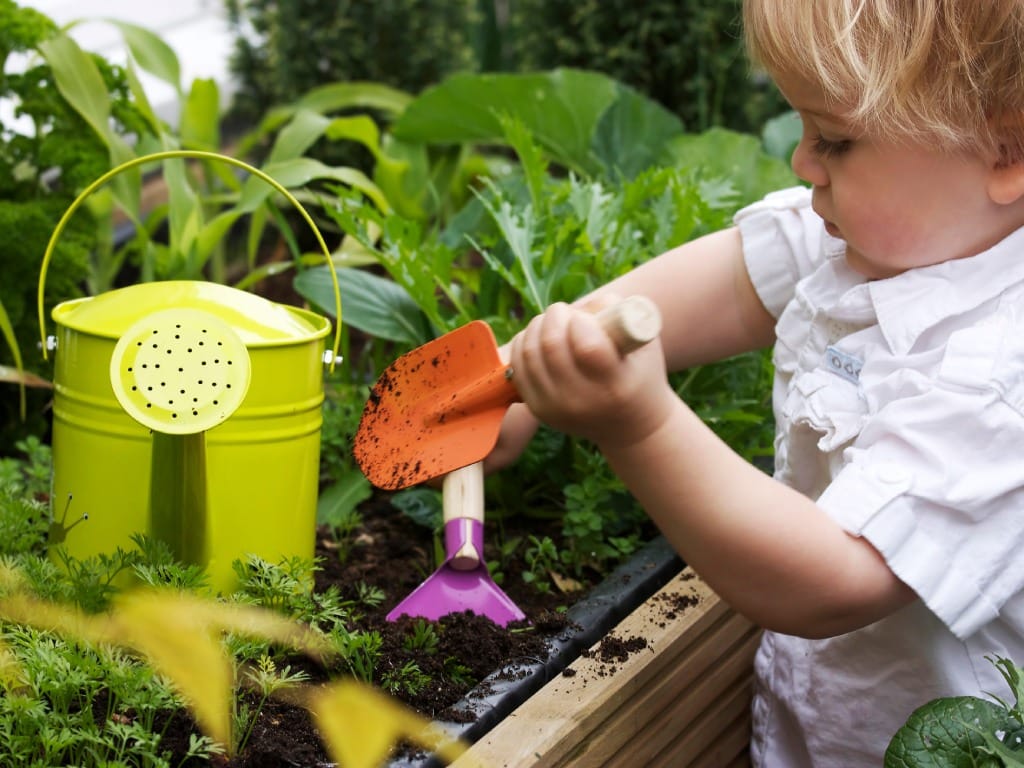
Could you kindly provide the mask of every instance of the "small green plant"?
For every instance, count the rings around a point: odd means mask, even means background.
[[[958,768],[964,766],[1020,768],[1024,763],[1024,671],[1009,659],[986,657],[997,667],[1014,696],[1013,703],[1004,702],[993,696],[994,701],[968,696],[941,698],[932,701],[915,710],[894,736],[885,754],[885,768]]]
[[[398,668],[386,671],[382,676],[380,682],[382,689],[392,694],[405,693],[414,696],[432,682],[430,676],[423,672],[417,663],[412,661],[407,661]]]
[[[443,667],[445,676],[454,682],[469,687],[475,685],[478,681],[474,676],[471,669],[460,660],[454,657],[450,657],[445,659]]]
[[[434,625],[423,619],[417,619],[412,624],[410,633],[403,638],[403,648],[408,651],[421,650],[431,656],[437,652],[440,641]]]
[[[540,539],[530,534],[524,556],[527,568],[522,574],[522,579],[540,592],[547,593],[551,591],[550,571],[559,566],[559,553],[555,544],[548,535]]]
[[[309,675],[301,670],[292,671],[290,665],[279,668],[268,654],[262,654],[254,665],[244,668],[241,673],[244,685],[255,692],[257,698],[255,707],[241,706],[236,698],[235,723],[235,731],[239,736],[234,750],[237,754],[243,750],[268,699],[275,694],[292,689],[310,680]]]
[[[336,631],[332,636],[339,652],[350,673],[358,680],[367,683],[372,683],[375,678],[383,640],[379,632],[373,631],[356,633],[344,631]]]

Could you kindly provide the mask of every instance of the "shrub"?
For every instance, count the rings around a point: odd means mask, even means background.
[[[752,76],[741,38],[739,21],[741,0],[654,0],[638,4],[629,0],[512,0],[508,31],[509,58],[519,70],[575,67],[602,72],[639,90],[680,116],[689,131],[699,131],[716,125],[744,131],[758,131],[765,120],[784,109],[783,99],[768,81]]]

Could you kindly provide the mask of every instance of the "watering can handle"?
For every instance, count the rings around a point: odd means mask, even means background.
[[[282,184],[266,173],[238,159],[218,153],[198,150],[168,150],[140,156],[124,162],[109,170],[86,187],[75,199],[61,217],[52,234],[45,251],[41,267],[37,295],[38,318],[44,359],[48,358],[48,346],[46,342],[44,296],[48,267],[58,240],[71,217],[81,204],[96,190],[119,173],[144,164],[164,160],[185,158],[221,161],[242,169],[267,183],[288,200],[310,227],[325,257],[327,264],[331,265],[331,255],[319,229],[306,209]],[[333,284],[336,316],[334,341],[329,365],[332,372],[337,360],[340,346],[341,318],[342,314],[340,288],[335,270],[331,267],[330,272]]]

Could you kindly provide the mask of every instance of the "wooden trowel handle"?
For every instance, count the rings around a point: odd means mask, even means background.
[[[445,524],[460,518],[475,521],[482,524],[484,520],[484,471],[482,462],[477,462],[452,471],[444,476],[442,487],[443,519]],[[463,546],[451,556],[450,564],[458,570],[470,570],[476,567],[482,559],[482,554],[473,547],[467,535]]]
[[[612,340],[621,354],[627,354],[647,344],[659,335],[661,330],[661,315],[655,303],[645,296],[635,295],[622,300],[599,311],[597,317],[602,327]]]

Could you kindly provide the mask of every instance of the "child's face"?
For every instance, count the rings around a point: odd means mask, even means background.
[[[813,209],[825,220],[828,233],[847,241],[846,257],[850,266],[870,279],[889,277],[909,269],[973,255],[996,243],[1022,224],[1019,211],[992,202],[987,189],[994,162],[981,157],[937,151],[934,146],[857,134],[843,117],[843,109],[827,102],[820,87],[796,77],[776,78],[780,88],[803,122],[803,136],[792,157],[792,167],[798,176],[813,185]]]

